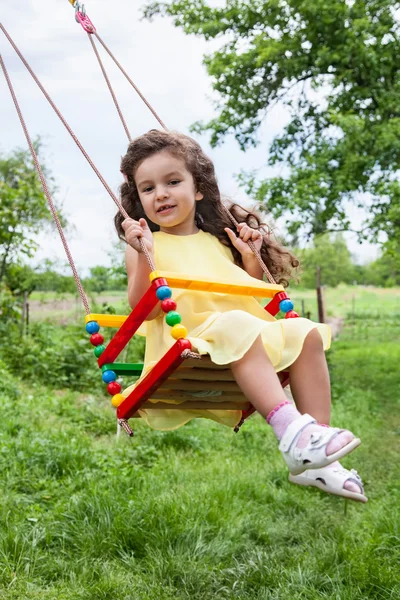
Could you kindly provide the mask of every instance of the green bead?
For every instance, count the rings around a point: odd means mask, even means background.
[[[174,311],[169,311],[166,316],[166,321],[168,325],[172,327],[177,324],[181,323],[181,316],[178,312]]]
[[[99,345],[94,349],[94,353],[97,358],[99,358],[104,351],[105,350],[105,346],[103,345]]]

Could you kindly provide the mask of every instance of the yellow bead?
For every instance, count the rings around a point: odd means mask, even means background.
[[[181,324],[175,324],[171,329],[171,334],[173,338],[177,340],[186,337],[188,333],[187,329]]]
[[[112,404],[114,407],[118,407],[125,399],[125,397],[121,394],[115,394],[112,398]]]

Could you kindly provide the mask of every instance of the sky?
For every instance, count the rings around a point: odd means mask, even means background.
[[[0,0],[0,20],[116,195],[122,179],[119,170],[120,157],[125,153],[128,141],[86,34],[74,18],[74,11],[68,0],[50,0],[41,3],[33,0]],[[204,55],[219,47],[216,41],[208,42],[193,36],[186,36],[167,19],[156,18],[152,23],[140,19],[142,2],[123,0],[89,0],[85,4],[86,10],[98,33],[169,128],[189,134],[189,125],[198,120],[208,120],[216,115],[212,100],[215,96],[202,61]],[[117,237],[112,223],[116,208],[112,200],[25,68],[7,40],[0,32],[0,50],[8,70],[31,137],[40,135],[45,145],[43,158],[55,178],[58,189],[56,197],[73,228],[69,233],[68,239],[75,262],[84,275],[91,266],[110,264],[109,253]],[[266,164],[268,145],[287,123],[288,115],[284,107],[277,105],[267,116],[259,133],[259,147],[242,152],[233,138],[228,138],[224,144],[216,149],[211,149],[206,136],[194,136],[214,162],[221,193],[243,204],[248,200],[233,175],[247,169],[261,168]],[[115,91],[132,137],[159,126],[156,120],[99,44],[100,54]],[[27,148],[26,141],[4,78],[0,76],[0,152],[8,153],[16,147]],[[48,232],[38,238],[40,247],[35,257],[35,262],[48,258],[64,261],[63,247],[56,234],[50,236]],[[376,257],[376,247],[368,244],[359,245],[350,233],[347,240],[352,252],[361,263]],[[360,214],[353,211],[353,224],[360,223]]]

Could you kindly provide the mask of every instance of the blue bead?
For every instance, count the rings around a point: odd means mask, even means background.
[[[86,324],[86,329],[87,333],[92,334],[97,333],[100,329],[100,328],[99,324],[95,321],[91,321]]]
[[[111,370],[108,370],[103,372],[102,377],[103,382],[108,383],[109,383],[116,380],[116,374],[115,372]]]
[[[293,310],[294,306],[293,302],[289,299],[285,299],[280,302],[279,307],[282,312],[285,313],[290,312],[288,311]]]
[[[156,295],[158,299],[162,301],[163,300],[170,298],[172,295],[172,291],[170,287],[166,286],[160,286],[156,291]]]

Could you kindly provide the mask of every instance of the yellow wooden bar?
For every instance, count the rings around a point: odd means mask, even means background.
[[[117,328],[121,327],[127,318],[127,316],[120,315],[106,314],[90,314],[85,316],[85,323],[92,321],[96,321],[100,326],[105,327],[113,327]]]
[[[155,278],[165,278],[171,288],[188,289],[199,291],[206,291],[230,294],[261,297],[266,298],[272,298],[275,294],[284,290],[283,285],[273,284],[268,284],[260,280],[259,283],[244,284],[233,283],[226,281],[218,281],[208,278],[197,278],[186,275],[181,275],[177,276],[176,273],[163,271],[154,271],[149,275],[151,283]]]

